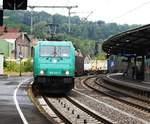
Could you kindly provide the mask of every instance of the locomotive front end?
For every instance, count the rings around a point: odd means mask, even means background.
[[[73,88],[74,86],[74,78],[75,66],[75,62],[74,47],[73,47],[71,42],[42,42],[39,46],[39,57],[37,58],[38,60],[36,71],[35,80],[42,90],[45,91],[52,93],[67,92]]]

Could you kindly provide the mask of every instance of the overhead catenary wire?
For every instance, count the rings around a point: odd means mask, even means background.
[[[120,15],[112,19],[111,19],[110,23],[111,22],[115,20],[123,17],[137,10],[150,3],[150,1],[146,1],[148,2],[145,2],[131,9]]]
[[[73,6],[30,6],[32,5],[28,6],[31,10],[31,16],[32,14],[32,10],[35,8],[67,8],[68,10],[69,19],[68,20],[68,33],[70,33],[70,10],[73,8],[77,8],[78,6],[77,5]],[[32,27],[32,23],[33,25],[32,19],[32,15],[31,18],[31,35],[33,30]]]

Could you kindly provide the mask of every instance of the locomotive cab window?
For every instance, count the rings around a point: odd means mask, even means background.
[[[55,49],[54,51],[55,47],[53,46],[41,46],[40,49],[40,56],[44,57],[45,55],[45,57],[52,56],[50,57],[54,56],[54,53]]]
[[[45,57],[49,57],[47,56],[54,57],[69,57],[70,55],[70,47],[68,46],[56,46],[58,47],[52,46],[44,46],[44,45],[40,47],[40,56]]]
[[[56,47],[56,56],[59,57],[69,57],[70,55],[70,47],[66,46],[60,46]]]

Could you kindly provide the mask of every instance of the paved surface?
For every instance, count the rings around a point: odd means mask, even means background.
[[[116,73],[117,74],[110,74],[106,76],[106,78],[107,76],[106,81],[108,77],[108,79],[112,80],[112,82],[126,86],[130,87],[140,90],[144,91],[142,90],[150,92],[150,83],[149,82],[141,81],[129,78],[130,77],[124,77],[120,74]]]
[[[14,99],[13,95],[16,88],[18,84],[24,80],[25,80],[30,77],[8,77],[10,78],[6,78],[0,79],[0,124],[23,124],[23,122],[20,116],[16,107],[16,104],[14,103]],[[29,83],[30,82],[26,82],[19,88],[17,93],[17,97],[16,97],[22,112],[27,121],[28,124],[50,124],[50,123],[36,108],[32,103],[29,98],[27,94],[27,83]]]

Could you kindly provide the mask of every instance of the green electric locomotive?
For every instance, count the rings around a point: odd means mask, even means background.
[[[33,85],[34,87],[38,87],[40,90],[41,91],[45,93],[66,93],[70,91],[74,86],[75,66],[75,49],[70,41],[39,41],[37,45],[34,48],[34,81]]]

